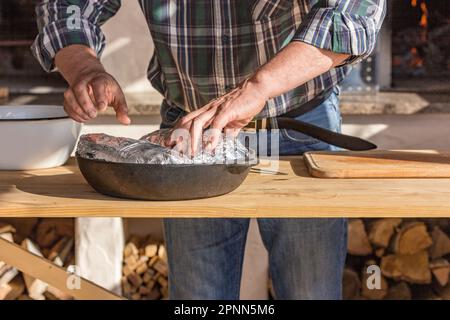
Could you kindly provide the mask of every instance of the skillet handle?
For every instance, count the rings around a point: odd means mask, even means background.
[[[277,117],[278,129],[291,129],[322,141],[335,146],[346,149],[354,151],[363,151],[372,150],[377,148],[377,146],[371,142],[360,138],[339,133],[334,132],[302,121],[290,118],[284,117]]]

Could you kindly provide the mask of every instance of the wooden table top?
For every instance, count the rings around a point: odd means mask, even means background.
[[[81,175],[73,158],[65,166],[53,169],[29,171],[0,171],[0,217],[110,217],[114,216],[129,217],[310,217],[450,217],[450,179],[319,179],[310,176],[301,157],[288,157],[278,161],[279,168],[275,171],[261,165],[253,170],[242,185],[230,194],[218,197],[198,200],[162,202],[136,201],[109,197],[97,193],[90,187]]]

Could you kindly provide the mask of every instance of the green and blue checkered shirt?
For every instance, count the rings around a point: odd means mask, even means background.
[[[141,0],[140,4],[147,21],[155,47],[148,71],[148,77],[152,84],[164,97],[168,104],[188,110],[200,108],[209,101],[222,95],[253,74],[258,68],[276,55],[281,49],[292,41],[301,41],[323,49],[351,55],[344,65],[333,69],[282,95],[269,100],[259,117],[273,117],[299,107],[325,90],[339,84],[349,73],[353,64],[370,55],[375,46],[377,35],[385,15],[386,1],[380,0]],[[54,69],[54,56],[59,49],[72,44],[81,44],[91,47],[100,56],[106,42],[100,26],[120,9],[120,0],[43,0],[37,6],[38,25],[40,32],[31,49],[46,71]]]

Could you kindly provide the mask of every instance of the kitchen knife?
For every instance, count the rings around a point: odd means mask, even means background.
[[[356,151],[361,151],[372,150],[377,148],[377,146],[371,142],[360,138],[339,133],[334,132],[308,123],[298,120],[290,118],[284,117],[278,117],[276,118],[279,129],[289,129],[294,130],[327,143],[335,146],[349,150]]]

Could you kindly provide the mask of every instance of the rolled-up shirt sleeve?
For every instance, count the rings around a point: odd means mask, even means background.
[[[100,28],[103,23],[117,12],[121,4],[121,0],[40,0],[36,6],[36,13],[39,32],[31,48],[33,54],[44,69],[48,72],[54,70],[54,57],[59,50],[70,45],[79,44],[87,46],[91,48],[100,56],[105,46],[105,38]]]
[[[319,48],[339,53],[351,55],[343,64],[353,64],[359,62],[370,55],[373,51],[376,45],[377,37],[386,13],[386,0],[318,0],[304,19],[293,37],[293,41],[301,41],[310,44]]]

